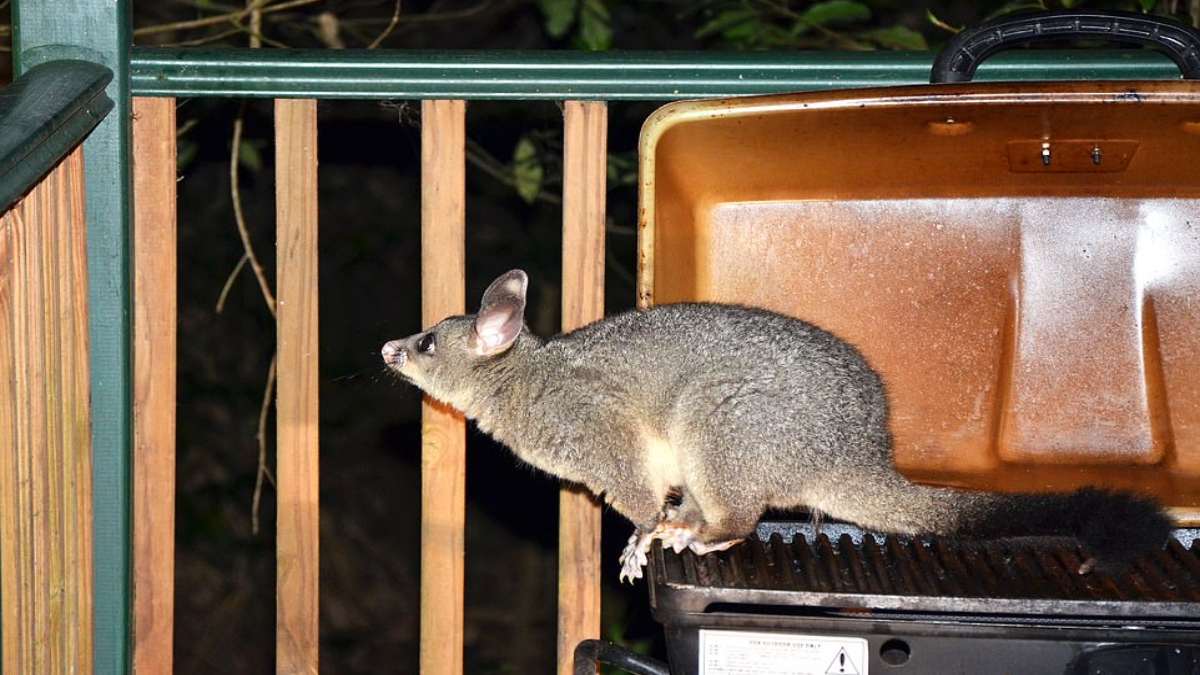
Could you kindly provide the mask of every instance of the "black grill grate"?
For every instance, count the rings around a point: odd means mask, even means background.
[[[1117,578],[1099,573],[1076,574],[1085,557],[1077,545],[1045,540],[965,542],[939,537],[916,538],[868,534],[849,526],[827,524],[817,536],[810,526],[799,524],[764,524],[757,535],[727,551],[700,557],[688,551],[678,555],[655,544],[650,570],[655,606],[670,605],[696,612],[713,603],[739,603],[950,612],[1026,613],[1033,611],[1047,614],[1200,617],[1200,531],[1181,529],[1162,551],[1141,557],[1133,568]]]

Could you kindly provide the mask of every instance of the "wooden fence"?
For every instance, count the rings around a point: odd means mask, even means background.
[[[315,99],[280,99],[275,102],[278,387],[277,394],[277,525],[276,660],[279,673],[314,673],[318,671],[319,551],[318,317],[317,120]],[[134,355],[134,670],[138,673],[171,672],[172,639],[176,302],[176,233],[174,172],[162,170],[175,164],[174,98],[133,99],[135,300]],[[462,416],[429,399],[423,405],[420,672],[435,675],[462,673],[466,438]],[[465,100],[428,100],[422,105],[422,321],[427,326],[465,309]],[[564,109],[565,127],[563,215],[563,328],[577,327],[602,316],[603,306],[607,106],[600,102],[568,102]],[[588,495],[564,489],[561,503],[558,654],[561,674],[570,672],[570,657],[576,642],[600,634],[599,509]]]

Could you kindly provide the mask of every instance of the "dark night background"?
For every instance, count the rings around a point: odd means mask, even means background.
[[[420,410],[418,392],[383,373],[379,345],[420,329],[420,103],[323,101],[320,105],[321,666],[329,673],[416,672],[419,616]],[[231,203],[229,170],[233,121],[243,115],[246,132],[238,149],[241,197],[250,234],[269,276],[273,277],[274,196],[271,101],[179,100],[180,313],[175,656],[179,674],[273,672],[275,591],[273,490],[265,488],[259,533],[251,532],[251,503],[257,471],[256,427],[274,341],[273,320],[248,269],[239,274],[221,314],[214,309],[223,285],[242,254]],[[1083,5],[1196,16],[1198,2],[944,2],[764,0],[445,0],[398,2],[391,0],[262,1],[264,47],[363,48],[381,36],[380,47],[411,49],[935,49],[955,28],[1005,10]],[[468,432],[465,668],[468,673],[552,673],[555,655],[557,485],[472,429]],[[467,307],[473,311],[486,284],[498,273],[516,266],[531,272],[528,323],[543,336],[559,326],[560,227],[562,111],[552,102],[473,102],[468,105],[467,242]],[[610,104],[607,312],[630,308],[634,301],[636,141],[641,122],[658,104]],[[134,0],[138,45],[247,46],[247,21],[168,29],[170,24],[238,12],[242,0]],[[618,586],[616,558],[632,526],[606,512],[603,559],[604,637],[662,655],[661,634],[648,612],[645,585]]]

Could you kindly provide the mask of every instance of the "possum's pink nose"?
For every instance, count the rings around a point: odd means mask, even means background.
[[[385,364],[396,367],[403,367],[407,358],[407,352],[401,341],[396,340],[385,343],[380,351]]]

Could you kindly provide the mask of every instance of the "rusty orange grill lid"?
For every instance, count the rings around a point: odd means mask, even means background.
[[[1164,501],[1183,523],[1200,519],[1200,82],[1184,81],[937,85],[674,103],[654,113],[642,129],[638,305],[686,301],[732,302],[764,307],[812,321],[856,345],[882,375],[890,392],[896,463],[916,480],[996,490],[1050,490],[1093,484],[1147,491]]]

